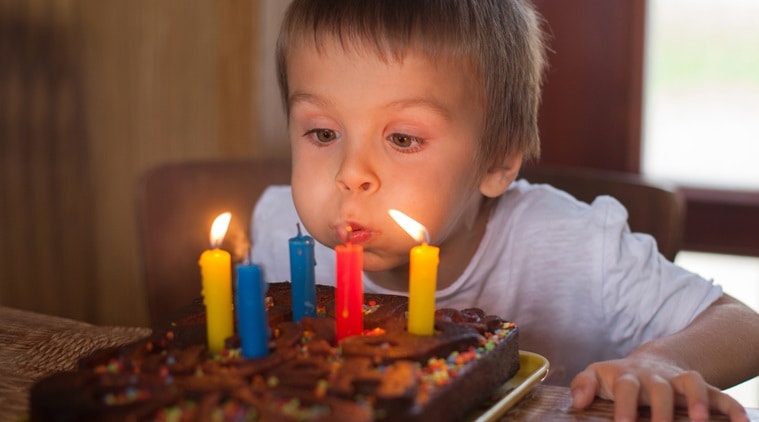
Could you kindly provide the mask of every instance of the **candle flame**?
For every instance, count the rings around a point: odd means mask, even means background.
[[[210,233],[210,241],[212,248],[217,248],[221,245],[226,234],[228,229],[231,218],[231,213],[226,212],[217,216],[212,225]]]
[[[424,226],[400,211],[391,208],[388,212],[390,216],[394,219],[397,224],[413,238],[417,241],[429,243],[429,234],[427,230]]]

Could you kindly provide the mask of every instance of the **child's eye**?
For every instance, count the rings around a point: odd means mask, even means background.
[[[329,143],[337,139],[338,137],[337,133],[334,130],[321,128],[318,128],[307,131],[304,135],[310,138],[319,143]]]
[[[405,150],[414,150],[420,147],[423,143],[423,139],[413,136],[399,133],[395,133],[390,135],[388,139],[392,144],[400,149]]]

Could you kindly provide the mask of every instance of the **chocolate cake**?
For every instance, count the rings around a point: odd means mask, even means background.
[[[477,309],[438,309],[435,316],[435,335],[419,336],[405,332],[407,299],[400,296],[365,294],[364,333],[335,343],[334,288],[317,285],[318,317],[292,321],[289,283],[270,284],[267,298],[270,335],[269,354],[263,358],[247,359],[240,357],[239,339],[230,338],[221,354],[209,354],[206,348],[204,308],[200,299],[187,307],[171,322],[156,328],[148,338],[122,347],[98,351],[81,361],[77,371],[54,374],[37,382],[30,392],[31,421],[130,420],[298,420],[321,421],[425,420],[430,421],[458,420],[517,372],[519,366],[517,326]]]

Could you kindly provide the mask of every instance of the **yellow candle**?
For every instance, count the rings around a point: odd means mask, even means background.
[[[388,210],[391,217],[411,236],[422,244],[412,248],[410,252],[409,275],[409,298],[408,321],[407,329],[410,333],[420,335],[434,335],[435,297],[438,265],[439,261],[439,248],[428,245],[429,239],[429,234],[424,226],[397,210]]]
[[[410,252],[409,291],[408,330],[411,334],[425,335],[432,335],[434,331],[435,297],[437,274],[439,259],[439,248],[425,243],[412,248]]]
[[[229,212],[218,216],[214,222],[211,231],[211,249],[205,251],[200,255],[199,264],[201,269],[203,301],[206,309],[207,335],[207,342],[209,351],[217,353],[224,349],[225,340],[234,334],[232,295],[231,254],[219,248],[226,233],[231,216]]]

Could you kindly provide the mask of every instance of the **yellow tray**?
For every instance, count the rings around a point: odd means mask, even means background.
[[[520,350],[519,354],[520,364],[520,368],[518,372],[498,389],[490,400],[493,404],[486,408],[477,410],[470,415],[467,421],[479,422],[494,421],[505,413],[523,398],[535,385],[543,380],[548,373],[549,363],[546,358],[536,353]]]

